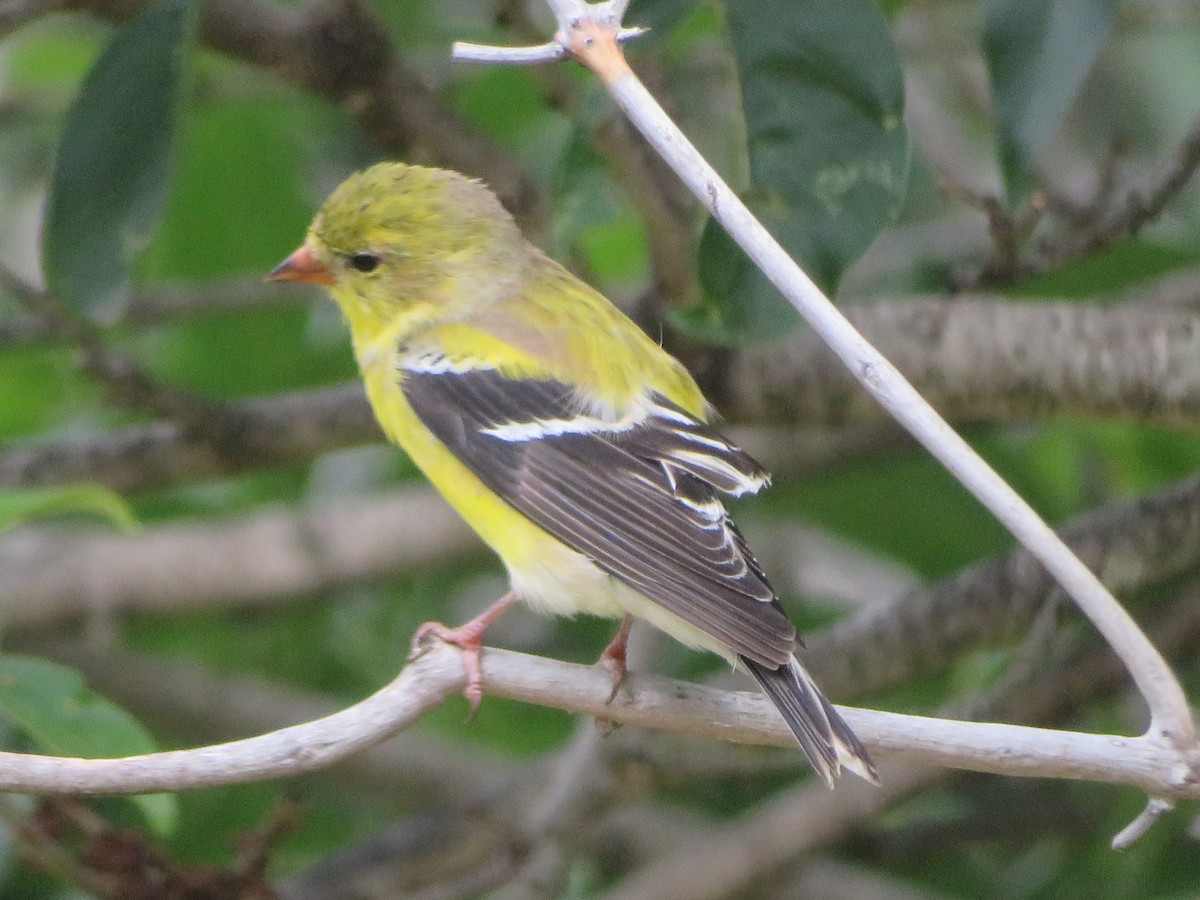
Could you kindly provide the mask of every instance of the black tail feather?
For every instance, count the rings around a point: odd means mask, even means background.
[[[816,685],[794,655],[788,663],[774,670],[744,657],[740,659],[781,713],[816,772],[832,787],[834,778],[845,768],[874,783],[878,782],[876,770],[865,748]]]

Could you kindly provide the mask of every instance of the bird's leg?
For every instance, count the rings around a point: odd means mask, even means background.
[[[409,660],[417,658],[422,652],[422,643],[430,635],[461,648],[463,667],[468,679],[464,694],[470,705],[470,718],[474,718],[482,699],[483,681],[480,663],[480,656],[483,636],[488,627],[517,599],[515,593],[509,592],[477,617],[455,628],[450,628],[439,622],[426,622],[419,627],[414,636]]]
[[[597,665],[609,670],[612,683],[612,690],[607,702],[611,703],[615,698],[627,674],[627,644],[633,620],[632,614],[626,613],[623,618],[616,634],[597,661]]]

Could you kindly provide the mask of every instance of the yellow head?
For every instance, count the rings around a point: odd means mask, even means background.
[[[303,245],[268,276],[272,280],[294,280],[326,285],[354,323],[359,317],[420,319],[443,318],[483,301],[518,270],[529,249],[512,219],[491,191],[480,183],[452,171],[395,163],[381,163],[351,176],[332,193],[316,215]]]

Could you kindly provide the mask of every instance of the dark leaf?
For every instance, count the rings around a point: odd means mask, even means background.
[[[161,0],[117,32],[87,75],[68,114],[60,140],[48,199],[42,249],[46,278],[52,293],[72,310],[94,321],[114,317],[127,298],[131,259],[146,246],[162,212],[168,190],[186,48],[192,18],[187,0]]]
[[[154,741],[133,717],[109,701],[90,690],[75,670],[41,659],[16,655],[0,656],[0,714],[23,730],[43,752],[56,755],[89,758],[112,758],[153,753],[156,749]],[[176,814],[172,796],[159,794],[137,797],[135,801],[150,823],[161,832],[169,831]]]
[[[987,7],[982,45],[990,76],[1000,161],[1010,202],[1015,202],[1027,188],[1031,161],[1052,137],[1077,94],[1109,34],[1117,0],[990,0]]]
[[[824,291],[833,293],[846,267],[858,257],[899,210],[907,178],[909,151],[903,120],[903,78],[882,12],[874,0],[769,0],[757,3],[726,3],[726,14],[741,87],[752,185],[745,198],[749,206]],[[711,339],[733,341],[776,336],[799,322],[797,314],[714,222],[709,222],[702,240],[700,274],[706,297],[701,307],[683,315],[685,326]]]

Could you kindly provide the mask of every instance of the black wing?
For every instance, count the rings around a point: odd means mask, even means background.
[[[400,372],[402,390],[418,417],[489,489],[563,543],[592,560],[598,567],[748,659],[773,669],[787,664],[795,647],[796,632],[717,497],[717,491],[734,494],[754,491],[767,481],[758,465],[709,426],[658,395],[617,423],[589,416],[572,387],[553,380],[513,380],[493,370],[458,371],[424,361]]]

